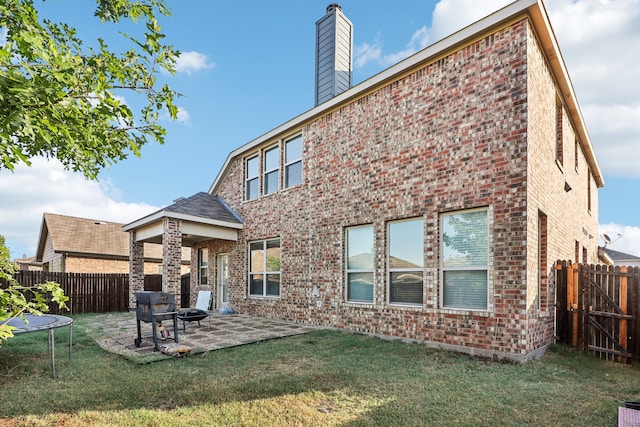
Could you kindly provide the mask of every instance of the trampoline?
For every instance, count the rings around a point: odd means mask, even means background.
[[[52,376],[56,379],[55,350],[55,342],[54,329],[62,327],[69,326],[69,359],[71,362],[72,348],[72,335],[73,319],[65,316],[50,314],[44,314],[40,316],[29,314],[24,314],[25,321],[19,317],[12,319],[7,324],[15,327],[12,333],[16,335],[18,334],[48,330],[48,336],[49,352],[51,353],[52,369]]]

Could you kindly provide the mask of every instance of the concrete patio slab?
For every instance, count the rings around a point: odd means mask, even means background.
[[[178,321],[178,336],[179,344],[188,347],[192,354],[215,350],[289,336],[307,333],[316,329],[312,327],[293,323],[238,314],[226,315],[211,312],[208,317],[198,322],[186,322]],[[137,348],[134,342],[137,336],[137,327],[136,316],[134,312],[126,312],[97,315],[84,325],[87,331],[103,349],[123,356],[137,363],[145,363],[157,360],[172,358],[160,352],[154,351],[151,323],[141,322],[142,341]],[[171,338],[165,341],[159,341],[159,346],[163,343],[174,343],[173,321],[164,321],[163,325],[170,332]]]

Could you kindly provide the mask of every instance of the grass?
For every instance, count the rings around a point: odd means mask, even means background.
[[[428,348],[424,346],[329,330],[145,364],[136,364],[102,350],[84,331],[82,325],[100,318],[95,316],[75,316],[73,360],[69,363],[65,347],[66,328],[56,330],[58,379],[52,379],[45,332],[20,335],[0,347],[0,418],[0,426],[92,426],[99,425],[148,426],[164,425],[187,426],[213,425],[246,426],[374,426],[379,425],[426,426],[575,426],[616,426],[618,406],[627,400],[640,400],[640,368],[605,361],[559,346],[552,347],[543,358],[523,365],[479,358]]]

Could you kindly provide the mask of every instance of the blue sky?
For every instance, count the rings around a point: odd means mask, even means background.
[[[183,95],[177,102],[181,110],[179,121],[162,120],[168,131],[165,145],[151,143],[143,149],[141,159],[133,156],[101,172],[98,182],[89,182],[79,175],[64,171],[58,162],[36,159],[32,167],[19,166],[14,173],[0,169],[0,234],[5,236],[13,257],[34,256],[43,213],[48,212],[127,223],[170,203],[177,198],[208,190],[229,152],[313,107],[314,83],[315,22],[324,15],[329,0],[232,1],[169,1],[174,16],[159,21],[169,42],[182,52],[177,75],[160,77]],[[605,187],[599,190],[599,232],[621,237],[609,247],[640,256],[640,78],[640,0],[549,0],[546,5],[605,179]],[[339,3],[354,26],[354,80],[356,84],[510,2],[506,0],[400,0],[396,2],[369,0],[344,0]],[[138,32],[132,25],[106,26],[93,19],[93,2],[86,0],[48,0],[36,3],[43,17],[73,25],[86,42],[102,36],[114,51],[127,49],[117,31]]]

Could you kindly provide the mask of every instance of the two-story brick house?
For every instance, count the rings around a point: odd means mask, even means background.
[[[192,290],[213,289],[218,305],[228,304],[241,313],[409,339],[476,354],[523,360],[539,355],[554,338],[555,291],[553,261],[560,258],[597,262],[597,189],[603,186],[603,179],[568,75],[542,1],[520,0],[434,44],[360,84],[345,90],[335,85],[333,96],[306,112],[231,152],[208,193],[200,193],[123,227],[130,232],[132,293],[141,288],[142,266],[137,258],[143,241],[164,243],[165,290],[179,295],[179,281],[166,272],[174,271],[180,246],[192,246]],[[351,39],[343,30],[350,25],[336,4],[318,24],[318,47],[326,23],[340,27],[331,39],[339,49],[350,49]],[[323,84],[324,56],[318,53],[317,85]],[[346,75],[334,66],[335,77]]]

